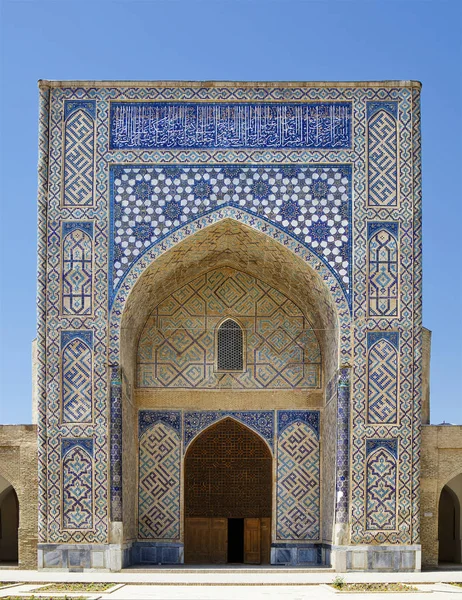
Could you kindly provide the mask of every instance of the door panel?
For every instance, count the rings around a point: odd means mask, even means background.
[[[210,562],[211,554],[211,538],[210,534],[211,526],[211,519],[205,518],[185,518],[185,562],[191,564],[206,564]]]
[[[260,564],[260,519],[256,518],[248,518],[244,520],[244,563],[249,564]]]
[[[270,564],[271,537],[271,518],[261,518],[260,534],[261,556],[261,564],[264,565]]]
[[[227,564],[227,553],[228,531],[228,520],[225,518],[213,518],[211,521],[211,528],[210,532],[211,536],[211,551],[210,562],[214,564]]]

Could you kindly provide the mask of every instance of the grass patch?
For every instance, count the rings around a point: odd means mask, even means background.
[[[17,584],[19,582],[4,582],[0,581],[0,588],[5,587],[3,586],[8,586]]]
[[[449,585],[451,585],[455,586],[460,587],[462,588],[462,582],[448,582]]]
[[[416,587],[400,583],[346,583],[343,578],[337,577],[330,585],[339,591],[346,592],[368,593],[375,592],[415,592],[419,591]]]
[[[33,590],[33,592],[39,593],[48,592],[55,592],[64,593],[68,592],[77,593],[75,592],[88,593],[103,592],[115,586],[115,583],[53,583]]]

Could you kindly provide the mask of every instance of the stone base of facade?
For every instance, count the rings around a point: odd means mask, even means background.
[[[332,546],[331,551],[331,558],[332,566],[337,572],[358,571],[393,572],[419,572],[421,569],[421,545],[357,545],[355,546]]]
[[[358,571],[393,572],[417,572],[421,570],[421,545],[398,546],[382,545],[331,546],[327,544],[317,544],[273,544],[271,548],[271,564],[280,566],[333,567],[337,572]],[[172,565],[184,563],[184,546],[180,543],[137,542],[133,543],[99,545],[85,544],[38,544],[38,569],[71,572],[100,571],[118,571],[131,565]]]
[[[295,545],[289,544],[280,543],[271,545],[271,565],[300,566],[305,566],[309,567],[318,566],[330,566],[330,546],[325,544],[301,544]]]
[[[119,571],[123,568],[130,566],[131,562],[131,549],[132,543],[126,544],[107,544],[103,545],[89,544],[38,544],[38,569],[68,572],[109,571]]]
[[[146,565],[161,565],[184,564],[184,544],[180,543],[139,542],[135,542],[131,549],[131,564]]]

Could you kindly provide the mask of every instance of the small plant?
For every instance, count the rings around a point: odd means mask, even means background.
[[[335,577],[332,583],[332,586],[337,589],[341,590],[344,587],[345,583],[345,579],[339,575]]]

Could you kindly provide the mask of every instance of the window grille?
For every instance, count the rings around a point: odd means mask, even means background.
[[[219,371],[243,371],[243,332],[239,324],[229,318],[218,328],[217,351],[217,367]]]

